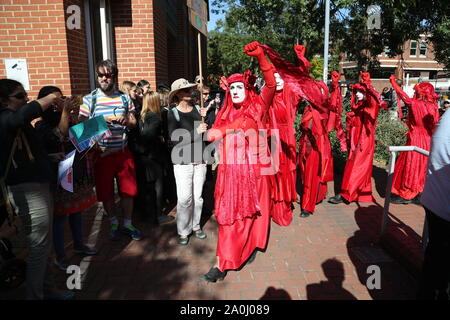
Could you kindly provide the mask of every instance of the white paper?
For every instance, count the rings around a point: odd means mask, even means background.
[[[23,86],[26,91],[30,90],[29,80],[29,76],[28,72],[27,63],[26,59],[5,59],[6,78],[10,79],[15,80],[20,82]]]
[[[60,184],[62,188],[70,192],[73,192],[73,169],[72,167],[76,151],[77,150],[73,150],[73,151],[66,155],[65,159],[63,161],[59,162],[58,169],[58,184]]]

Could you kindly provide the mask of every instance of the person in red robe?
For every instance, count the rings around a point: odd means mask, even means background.
[[[390,81],[393,88],[408,108],[408,114],[406,122],[408,129],[406,146],[416,146],[425,150],[429,151],[431,138],[435,127],[439,119],[437,96],[434,91],[434,87],[429,82],[424,82],[419,84],[414,87],[415,93],[413,98],[409,98],[407,94],[403,91],[397,83],[395,76],[391,76]],[[392,198],[391,202],[401,204],[411,203],[422,191],[424,187],[428,157],[417,152],[401,152],[395,166],[392,191],[396,196]]]
[[[341,115],[338,103],[341,99],[338,81],[339,75],[335,70],[332,74],[332,90],[330,100],[323,100],[321,105],[310,104],[305,108],[300,128],[302,134],[300,138],[299,161],[302,178],[303,187],[300,217],[308,217],[314,213],[316,204],[321,202],[326,197],[327,191],[327,182],[333,181],[334,171],[332,152],[331,145],[328,134],[331,130],[336,129],[338,133],[338,137],[343,138],[343,133],[340,119]],[[324,82],[317,82],[323,89],[323,96],[328,98],[328,89]]]
[[[218,225],[218,240],[216,256],[216,262],[209,272],[201,276],[202,279],[212,283],[225,278],[227,270],[240,268],[244,263],[254,258],[257,248],[264,250],[268,241],[271,206],[271,181],[274,172],[270,159],[266,129],[268,110],[272,102],[276,89],[276,83],[273,66],[267,60],[259,43],[253,42],[245,46],[245,53],[258,59],[266,83],[259,96],[254,88],[255,78],[248,69],[244,74],[232,74],[224,83],[227,89],[224,104],[220,111],[212,128],[207,133],[208,140],[218,143],[219,160],[218,173],[215,189],[215,215]]]
[[[328,202],[335,204],[340,203],[345,201],[350,202],[356,201],[361,202],[374,202],[375,200],[372,194],[372,182],[371,182],[375,144],[375,140],[376,122],[380,107],[386,108],[386,106],[381,104],[380,94],[372,87],[369,73],[361,72],[362,81],[352,86],[351,107],[351,111],[347,113],[346,120],[347,139],[349,152],[348,157],[344,171],[340,194],[330,198]]]
[[[327,182],[333,180],[333,161],[328,132],[336,127],[341,129],[340,138],[343,134],[340,118],[335,112],[339,112],[338,103],[331,104],[328,95],[328,86],[323,82],[316,81],[310,77],[309,72],[311,64],[304,56],[306,48],[300,44],[293,47],[300,65],[295,66],[284,60],[268,47],[264,47],[266,52],[286,84],[289,89],[289,97],[294,100],[295,108],[302,97],[309,102],[303,114],[301,126],[302,135],[300,139],[299,156],[299,163],[303,186],[300,217],[307,217],[314,212],[316,204],[325,198],[327,191]],[[337,101],[340,95],[339,86],[332,93],[332,101]],[[274,210],[274,222],[278,218]],[[283,136],[280,132],[281,142]],[[295,113],[292,118],[295,119]]]
[[[275,125],[279,135],[279,146],[277,171],[274,177],[272,189],[272,195],[273,207],[271,215],[274,222],[281,226],[286,226],[290,225],[292,218],[293,202],[297,201],[296,182],[296,141],[294,123],[296,116],[296,110],[300,97],[294,94],[288,85],[286,85],[279,74],[275,72],[275,77],[277,85],[276,90],[272,105],[269,110],[270,115],[270,119],[274,119]]]

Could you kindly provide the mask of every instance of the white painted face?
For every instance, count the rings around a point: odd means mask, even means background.
[[[357,91],[355,95],[358,102],[359,101],[360,101],[364,99],[364,94],[362,92],[358,91]]]
[[[245,87],[243,82],[235,82],[230,85],[230,92],[232,100],[233,103],[237,104],[241,103],[245,100],[246,96]]]
[[[275,78],[276,82],[276,90],[282,90],[284,87],[284,81],[278,73],[274,73]]]

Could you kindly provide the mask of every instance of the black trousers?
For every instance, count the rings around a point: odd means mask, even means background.
[[[450,222],[441,218],[427,208],[425,208],[427,222],[428,224],[429,241],[426,248],[419,288],[418,299],[445,300],[449,300],[450,270]]]
[[[136,162],[136,172],[138,188],[138,194],[137,199],[139,211],[143,220],[149,220],[153,223],[157,223],[157,217],[162,216],[165,203],[164,196],[165,185],[164,180],[164,166],[159,162],[141,155]]]

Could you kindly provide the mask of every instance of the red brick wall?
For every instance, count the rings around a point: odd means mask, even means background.
[[[27,60],[30,85],[29,93],[31,98],[35,98],[40,88],[46,85],[54,85],[60,87],[66,96],[75,93],[84,93],[88,91],[86,41],[84,37],[84,21],[82,5],[81,12],[82,30],[66,30],[66,16],[65,12],[67,5],[74,4],[81,5],[82,0],[72,0],[68,1],[58,0],[3,0],[0,15],[0,77],[6,77],[4,59],[15,58],[23,58]],[[70,52],[76,53],[74,56]]]
[[[74,91],[87,91],[81,82],[86,75],[82,72],[85,50],[85,39],[83,48],[83,36],[79,31],[66,34],[65,12],[66,8],[65,3],[78,4],[81,0],[64,1],[60,0],[2,0],[2,9],[0,13],[0,77],[6,77],[4,62],[5,58],[23,58],[27,60],[30,85],[29,93],[31,98],[35,98],[40,88],[46,85],[55,85],[60,87],[66,95],[72,94],[71,79],[74,83]],[[68,39],[76,41],[69,48],[76,49],[77,53],[76,57],[72,57],[74,62],[74,69],[69,67],[68,59]],[[87,60],[83,65],[87,66]],[[70,72],[72,70],[72,79]],[[74,71],[78,68],[78,72]]]
[[[153,12],[153,1],[145,0],[115,0],[111,2],[111,11],[114,34],[116,56],[116,60],[119,71],[119,83],[125,80],[136,82],[142,79],[147,79],[150,83],[152,88],[155,88],[156,77],[155,75],[156,69],[153,31],[154,33]]]

